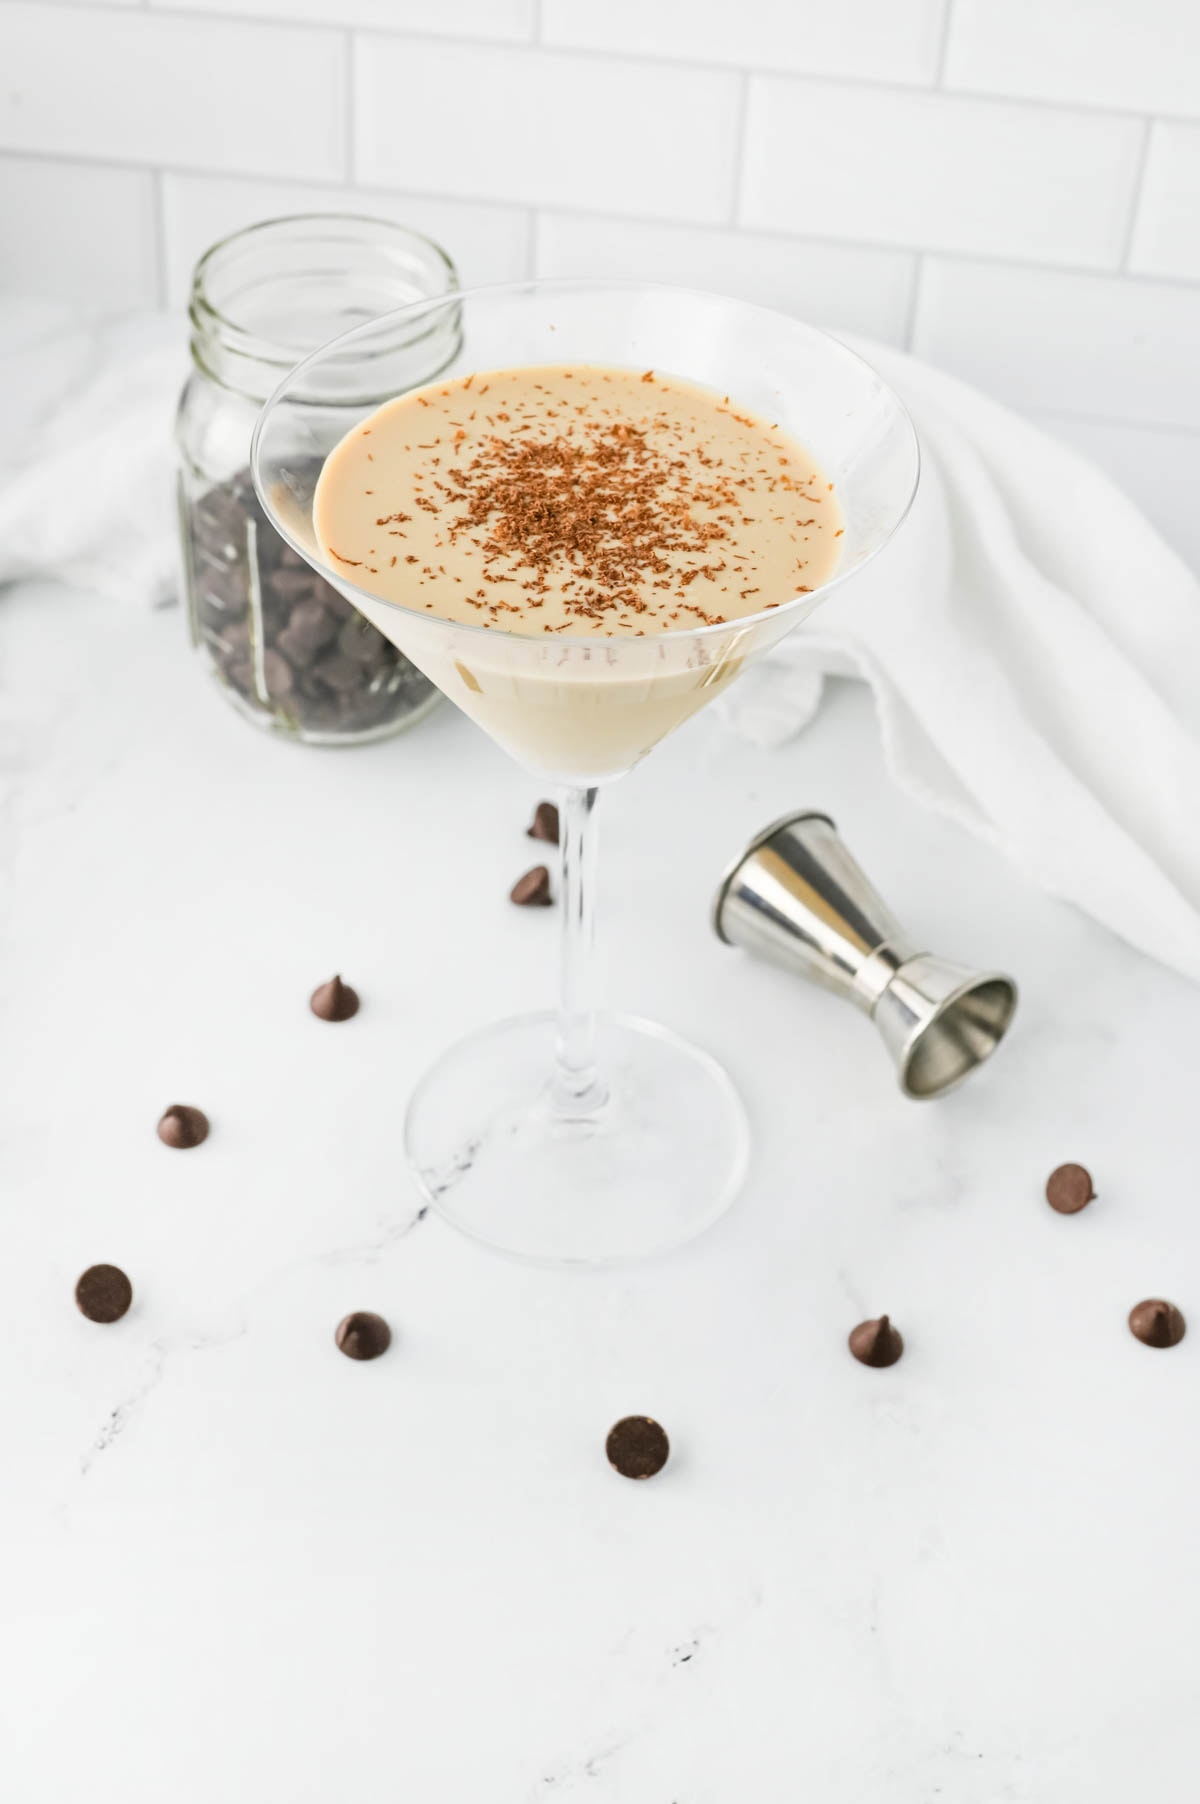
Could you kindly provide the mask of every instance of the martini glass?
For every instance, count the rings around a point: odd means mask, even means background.
[[[601,789],[636,765],[662,738],[721,692],[884,545],[909,509],[917,481],[918,453],[912,427],[899,401],[868,365],[838,341],[789,317],[726,297],[648,284],[607,281],[532,281],[423,302],[355,328],[297,366],[268,401],[255,432],[251,461],[260,498],[278,531],[472,719],[540,781],[562,789],[561,951],[559,1009],[491,1025],[449,1049],[420,1082],[407,1107],[404,1147],[418,1183],[435,1209],[461,1230],[508,1253],[545,1261],[598,1264],[658,1253],[701,1232],[727,1208],[743,1182],[751,1145],[745,1112],[727,1076],[713,1057],[653,1023],[598,1011],[592,987],[597,799]],[[698,382],[792,434],[834,483],[845,529],[834,577],[814,593],[772,597],[777,605],[747,619],[644,637],[525,634],[438,619],[414,597],[412,607],[384,600],[355,584],[321,557],[312,526],[313,493],[324,457],[375,407],[406,387],[405,357],[424,335],[447,346],[442,377],[541,364],[618,365]]]

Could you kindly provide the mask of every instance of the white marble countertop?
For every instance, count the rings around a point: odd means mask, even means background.
[[[410,737],[359,752],[311,752],[256,735],[216,698],[188,653],[179,614],[125,612],[48,587],[24,586],[0,602],[7,699],[2,1081],[4,1478],[0,1488],[0,1791],[15,1804],[322,1804],[356,1795],[437,1804],[728,1804],[800,1798],[819,1804],[1107,1804],[1200,1780],[1196,1736],[1200,1149],[1194,1129],[1197,991],[1030,888],[991,853],[889,789],[864,693],[840,687],[806,737],[770,755],[735,742],[715,714],[694,721],[607,799],[601,941],[609,1000],[661,1018],[722,1055],[750,1103],[758,1145],[745,1197],[709,1236],[658,1264],[590,1276],[522,1267],[488,1255],[418,1209],[399,1151],[400,1114],[413,1079],[462,1030],[550,997],[555,916],[510,907],[534,786],[448,706]],[[904,1101],[869,1026],[850,1010],[718,945],[706,917],[716,873],[754,828],[805,802],[830,810],[898,913],[938,951],[1014,971],[1024,992],[1017,1024],[994,1064],[942,1103]],[[615,1477],[602,1451],[609,1423],[632,1411],[656,1414],[673,1438],[669,1468],[645,1486]],[[75,1275],[99,1259],[124,1265],[137,1290],[129,1317],[98,1329],[73,1308]],[[398,1334],[386,1359],[358,1366],[336,1353],[332,1328],[353,1307],[381,1310]],[[1145,1294],[1170,1295],[1195,1324],[1170,1354],[1134,1342],[1124,1315]],[[847,1356],[848,1328],[889,1309],[908,1341],[899,1367],[869,1372]],[[1100,1199],[1080,1217],[1058,1218],[1041,1199],[1047,1171],[1068,1158],[1092,1167]],[[153,1124],[172,1099],[209,1111],[212,1139],[184,1157],[160,1146]],[[337,968],[363,993],[362,1015],[336,1030],[310,1017],[308,991]]]

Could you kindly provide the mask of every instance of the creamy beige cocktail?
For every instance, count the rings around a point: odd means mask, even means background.
[[[325,462],[313,501],[313,524],[322,557],[354,587],[356,603],[438,686],[524,764],[567,781],[594,781],[627,769],[733,676],[775,608],[827,582],[836,568],[843,525],[833,488],[802,444],[723,396],[659,372],[574,364],[482,372],[404,394],[356,425]]]

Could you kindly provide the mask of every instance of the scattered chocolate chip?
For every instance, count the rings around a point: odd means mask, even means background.
[[[1130,1329],[1134,1336],[1145,1345],[1157,1348],[1167,1348],[1178,1344],[1186,1334],[1186,1322],[1180,1310],[1174,1305],[1162,1299],[1145,1299],[1132,1309],[1128,1319]]]
[[[633,1479],[644,1479],[655,1475],[666,1465],[670,1449],[668,1436],[659,1423],[646,1416],[630,1416],[617,1422],[609,1432],[606,1442],[606,1452],[609,1462],[620,1475]]]
[[[849,1349],[859,1362],[871,1367],[880,1368],[889,1367],[899,1360],[903,1352],[903,1339],[886,1314],[879,1318],[862,1322],[851,1331],[848,1338]]]
[[[357,1014],[360,1006],[359,996],[355,990],[342,982],[340,976],[335,975],[332,979],[318,987],[310,996],[310,1007],[313,1013],[323,1020],[333,1022],[344,1022]]]
[[[367,1311],[356,1311],[346,1316],[338,1325],[335,1335],[336,1345],[347,1357],[362,1361],[375,1359],[385,1353],[391,1344],[392,1334],[387,1321],[377,1314]]]
[[[1096,1195],[1090,1173],[1081,1165],[1074,1163],[1066,1163],[1055,1169],[1047,1180],[1045,1194],[1051,1208],[1061,1214],[1073,1214],[1082,1210]]]
[[[78,1308],[87,1319],[97,1323],[109,1324],[122,1318],[131,1306],[133,1295],[132,1285],[126,1274],[118,1267],[108,1264],[97,1264],[86,1269],[78,1280],[75,1289],[75,1297]]]
[[[549,870],[544,866],[535,866],[518,879],[510,893],[511,901],[520,906],[550,906],[552,902]]]
[[[556,845],[560,843],[560,833],[559,810],[553,802],[543,801],[537,804],[532,822],[527,831],[527,836],[537,840],[545,841]]]
[[[157,1134],[161,1141],[168,1146],[178,1149],[188,1149],[198,1146],[208,1137],[210,1125],[207,1117],[202,1110],[191,1105],[171,1104],[157,1122]]]

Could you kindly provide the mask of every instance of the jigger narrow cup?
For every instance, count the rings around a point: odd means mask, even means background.
[[[1016,1009],[1017,989],[1012,979],[999,973],[977,972],[916,948],[849,853],[829,816],[806,810],[776,822],[757,835],[725,873],[715,899],[712,922],[719,937],[840,994],[870,1016],[890,1052],[904,1093],[918,1100],[946,1094],[988,1058],[1004,1037]]]

